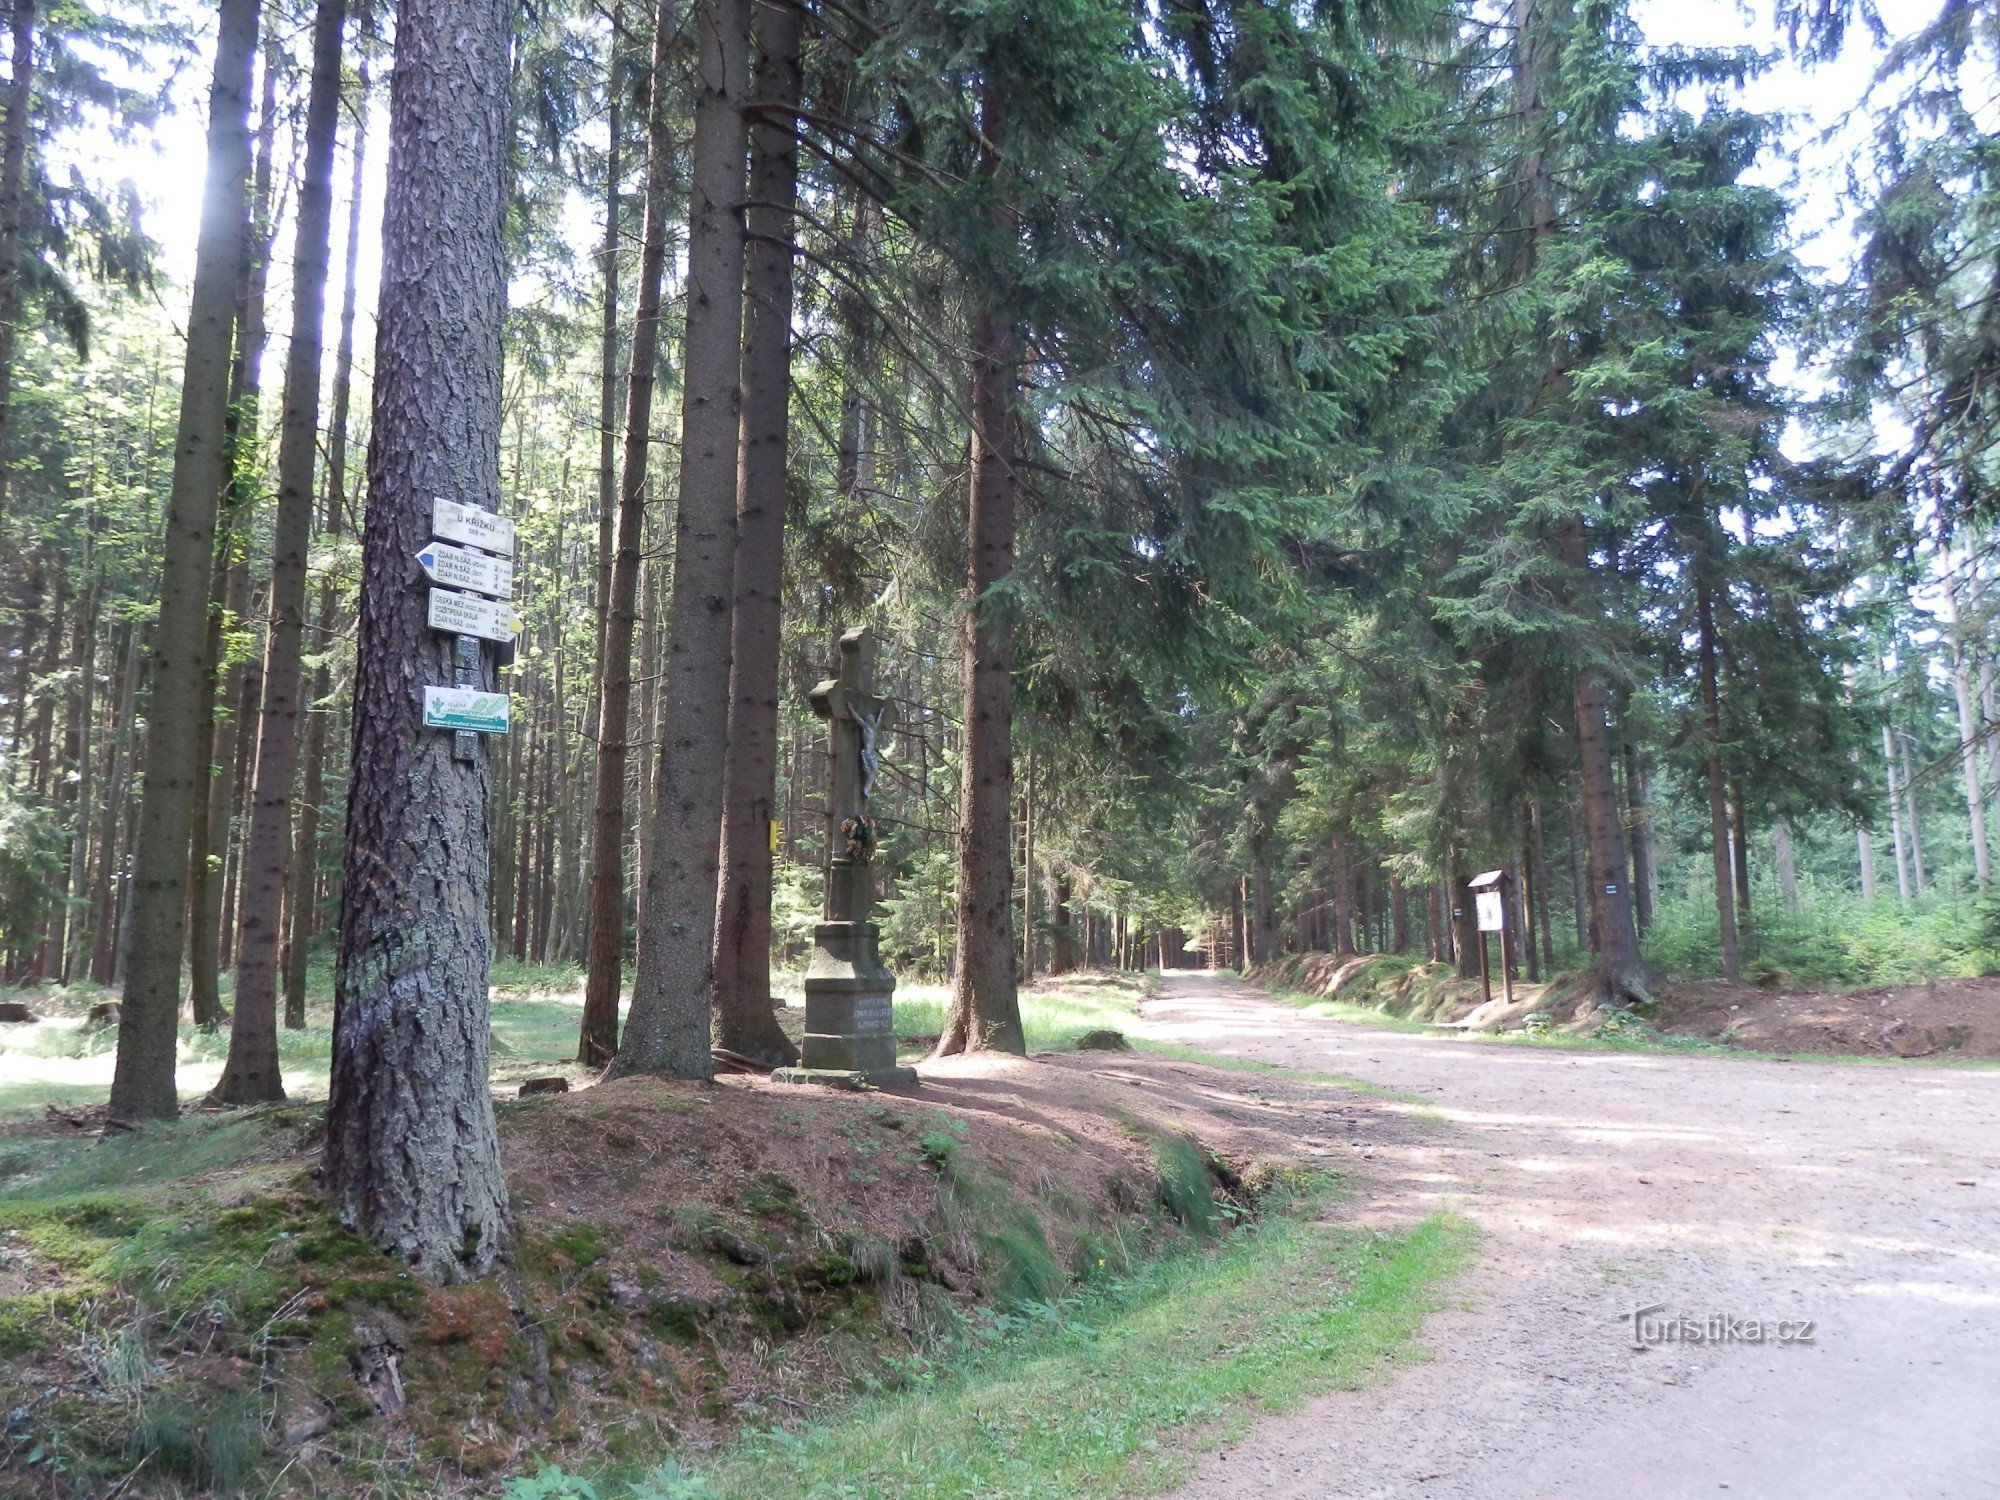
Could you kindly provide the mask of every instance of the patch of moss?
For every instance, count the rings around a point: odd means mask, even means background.
[[[792,1224],[804,1228],[809,1222],[797,1186],[778,1173],[766,1171],[758,1174],[747,1187],[741,1200],[744,1208],[754,1214]]]

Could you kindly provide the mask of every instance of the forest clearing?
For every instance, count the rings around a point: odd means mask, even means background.
[[[175,1500],[196,1495],[635,1500],[760,1496],[1911,1494],[1979,1494],[1999,1471],[1991,1138],[2000,1052],[2000,0],[966,0],[0,0],[0,1493],[42,1500]]]

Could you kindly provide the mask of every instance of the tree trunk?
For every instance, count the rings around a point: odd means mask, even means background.
[[[1532,813],[1524,807],[1521,818],[1522,838],[1519,860],[1519,920],[1516,952],[1524,956],[1526,976],[1529,982],[1539,982],[1542,975],[1535,934],[1535,921],[1540,893],[1540,875],[1533,849]]]
[[[1779,880],[1782,901],[1788,911],[1796,912],[1799,904],[1796,861],[1794,842],[1788,822],[1779,818],[1772,826],[1775,862]]]
[[[776,810],[779,664],[789,422],[794,220],[799,165],[793,123],[800,96],[802,12],[790,4],[766,0],[755,8],[752,154],[749,196],[741,460],[732,638],[728,765],[725,769],[721,893],[715,921],[714,1033],[719,1045],[775,1067],[793,1064],[799,1054],[773,1017],[770,965],[774,814]]]
[[[1747,921],[1751,907],[1751,892],[1748,859],[1749,828],[1747,815],[1746,796],[1741,778],[1737,776],[1731,783],[1732,809],[1732,864],[1737,900],[1739,923]]]
[[[1469,876],[1455,856],[1450,865],[1452,874],[1442,894],[1448,905],[1453,952],[1458,976],[1467,979],[1479,977],[1480,969],[1480,945],[1485,941],[1477,926],[1476,907],[1468,886]]]
[[[636,309],[628,374],[615,538],[600,646],[585,1002],[579,1038],[578,1061],[593,1068],[610,1064],[618,1049],[618,1010],[623,981],[626,813],[632,686],[632,651],[642,558],[661,301],[670,217],[669,193],[674,151],[669,73],[675,0],[663,0],[656,13],[648,82],[647,132],[648,150]]]
[[[1015,442],[1018,332],[980,287],[972,341],[972,431],[967,580],[962,628],[962,726],[957,889],[956,968],[951,1005],[938,1047],[939,1056],[983,1048],[1026,1054],[1013,962],[1010,822],[1012,786],[1011,624],[1005,603],[993,595],[1013,569],[1017,486]],[[989,190],[986,231],[997,238],[1016,233],[1007,206],[1011,190],[1002,158],[1007,132],[1003,83],[989,75],[981,86],[979,157],[973,173]]]
[[[429,539],[434,495],[497,509],[505,267],[503,217],[510,7],[499,0],[401,0],[397,17],[359,629],[345,883],[338,961],[325,1180],[341,1222],[433,1282],[486,1275],[508,1254],[510,1226],[488,1081],[488,924],[490,748],[482,741],[468,763],[454,759],[454,735],[422,728],[423,682],[453,680],[453,643],[427,628],[425,590],[410,583],[410,558]],[[477,684],[493,686],[492,652],[480,649]]]
[[[1576,669],[1573,686],[1574,711],[1577,728],[1580,792],[1588,880],[1590,917],[1596,948],[1596,974],[1601,995],[1614,1003],[1651,1001],[1640,956],[1631,895],[1625,875],[1629,868],[1613,766],[1605,675],[1602,667],[1587,661]],[[1565,519],[1558,542],[1562,558],[1576,571],[1587,566],[1582,517]]]
[[[1276,914],[1270,850],[1261,839],[1252,851],[1252,870],[1249,880],[1248,920],[1249,924],[1249,956],[1253,964],[1260,965],[1272,962],[1277,956]]]
[[[1960,754],[1977,888],[1983,893],[1990,883],[1991,870],[1985,812],[1986,797],[1980,781],[1978,742],[1978,718],[1975,708],[1968,646],[1959,623],[1955,596],[1951,602],[1951,617],[1953,625],[1953,683],[1959,722]]]
[[[324,534],[337,537],[347,529],[347,461],[367,119],[370,101],[371,0],[360,0],[355,9],[357,66],[349,205],[344,256],[342,300],[334,370],[321,524]],[[306,710],[307,742],[287,891],[283,972],[285,1025],[293,1030],[306,1026],[308,959],[315,926],[320,816],[325,793],[325,768],[332,710],[322,707],[332,688],[330,671],[323,661],[314,668]],[[330,576],[321,581],[315,624],[315,645],[323,651],[335,625],[335,590]]]
[[[1332,846],[1333,880],[1332,946],[1334,954],[1343,957],[1354,955],[1354,888],[1349,834],[1334,834]]]
[[[1918,898],[1924,894],[1928,883],[1920,832],[1920,807],[1917,794],[1917,779],[1907,730],[1899,728],[1897,732],[1903,775],[1901,784],[1905,800],[1913,892]]]
[[[1541,804],[1537,801],[1530,804],[1530,826],[1536,890],[1539,897],[1539,924],[1543,967],[1552,972],[1556,962],[1553,954],[1550,878],[1543,825]]]
[[[1654,822],[1650,797],[1649,774],[1644,752],[1629,737],[1625,744],[1626,775],[1632,835],[1632,882],[1634,911],[1637,928],[1642,935],[1651,928],[1657,883]]]
[[[266,38],[249,223],[239,273],[238,305],[225,430],[227,465],[212,584],[206,673],[203,677],[209,749],[191,831],[189,918],[189,970],[193,1019],[198,1026],[215,1027],[223,1017],[218,984],[225,957],[226,874],[239,779],[237,747],[247,720],[245,688],[254,694],[253,673],[227,655],[226,634],[249,618],[251,596],[248,560],[256,485],[253,476],[257,444],[257,411],[262,359],[267,342],[266,301],[270,240],[269,220],[275,140],[277,48]]]
[[[113,981],[116,937],[127,875],[121,857],[136,726],[134,722],[139,672],[139,632],[128,620],[120,625],[117,675],[114,680],[112,754],[105,795],[101,805],[99,835],[100,857],[89,973],[95,983],[108,986]]]
[[[277,468],[270,609],[249,826],[244,855],[246,889],[236,958],[236,1000],[228,1060],[212,1097],[230,1105],[283,1099],[276,1031],[281,926],[292,821],[292,795],[299,745],[302,652],[309,544],[313,517],[325,292],[330,253],[333,163],[339,114],[345,0],[318,0],[315,13],[294,252],[292,328],[286,363]]]
[[[1737,932],[1726,791],[1721,754],[1721,732],[1713,608],[1708,585],[1705,578],[1697,583],[1700,679],[1704,720],[1704,746],[1714,878],[1719,929],[1719,949],[1724,978],[1739,981],[1741,974]]]
[[[1579,949],[1589,951],[1592,945],[1589,911],[1588,880],[1582,842],[1578,836],[1582,821],[1576,801],[1572,797],[1567,804],[1567,834],[1572,883],[1571,892],[1576,941]]]
[[[714,933],[728,721],[736,512],[745,246],[739,212],[745,194],[749,0],[702,0],[696,11],[700,55],[692,148],[682,438],[662,714],[667,731],[658,755],[658,820],[645,874],[646,910],[630,1017],[615,1067],[619,1072],[662,1071],[684,1077],[709,1077]]]
[[[610,610],[618,506],[620,497],[618,459],[619,258],[623,225],[622,208],[623,80],[621,66],[625,11],[622,0],[612,10],[607,62],[607,139],[604,194],[604,230],[600,253],[602,285],[600,317],[597,576],[594,596],[597,656],[601,672]],[[659,89],[657,61],[648,77],[649,97]]]
[[[27,161],[33,88],[36,0],[13,0],[9,8],[10,68],[6,94],[4,127],[0,127],[0,461],[11,456],[12,381],[21,311],[23,236],[27,207]],[[0,476],[5,474],[4,462],[0,462]]]
[[[1035,809],[1035,763],[1032,745],[1025,756],[1022,796],[1022,901],[1021,982],[1032,985],[1036,971],[1035,926],[1036,906],[1035,847],[1036,830]]]
[[[111,1116],[125,1123],[177,1114],[174,1074],[181,957],[185,947],[189,837],[202,751],[199,707],[218,501],[226,478],[225,432],[236,288],[245,234],[244,197],[249,165],[248,109],[258,24],[258,0],[222,0],[210,103],[206,180],[187,330],[179,424],[158,595],[160,607],[151,650],[146,766],[136,840],[131,905],[131,934],[111,1101]]]
[[[1900,905],[1907,907],[1911,904],[1912,892],[1902,823],[1901,798],[1898,786],[1896,754],[1891,729],[1885,724],[1881,730],[1887,786],[1887,798],[1891,824],[1892,841]]]
[[[1058,869],[1055,875],[1051,913],[1051,920],[1054,936],[1051,947],[1051,974],[1068,973],[1077,966],[1078,958],[1072,907],[1073,895],[1072,877],[1067,869]],[[1211,939],[1210,968],[1216,968],[1215,943]]]

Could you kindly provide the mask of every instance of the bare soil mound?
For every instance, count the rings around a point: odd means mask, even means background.
[[[2000,1059],[2000,978],[1952,978],[1850,991],[1765,987],[1714,980],[1673,981],[1660,986],[1644,1022],[1660,1031],[1763,1052],[1890,1057]],[[1511,1005],[1499,997],[1483,1002],[1479,982],[1458,978],[1448,966],[1388,955],[1349,956],[1303,953],[1283,957],[1246,975],[1252,984],[1373,1008],[1385,1014],[1451,1029],[1490,1032],[1519,1030],[1540,1016],[1550,1028],[1585,1036],[1612,1021],[1575,974],[1560,975],[1547,984],[1516,983]]]
[[[1809,989],[1766,989],[1720,981],[1692,981],[1667,986],[1653,1020],[1664,1030],[1714,1039],[1762,1051],[1914,1057],[2000,1058],[2000,978],[1943,978],[1926,983],[1841,992]]]
[[[541,1455],[569,1466],[711,1445],[748,1422],[798,1417],[920,1374],[928,1358],[1007,1310],[1057,1302],[1093,1277],[1125,1275],[1139,1259],[1255,1212],[1265,1191],[1348,1158],[1352,1146],[1419,1130],[1378,1099],[1327,1083],[1131,1054],[977,1056],[927,1066],[916,1095],[849,1094],[735,1076],[704,1085],[643,1078],[498,1103],[519,1237],[514,1277],[467,1288],[425,1287],[332,1223],[313,1183],[319,1116],[299,1107],[184,1122],[172,1136],[79,1144],[75,1121],[52,1118],[41,1125],[61,1164],[0,1190],[0,1408],[14,1414],[0,1443],[0,1493],[67,1497],[122,1482],[130,1497],[234,1487],[286,1470],[302,1493],[348,1493],[386,1464],[427,1473],[430,1494],[490,1493],[495,1479]]]

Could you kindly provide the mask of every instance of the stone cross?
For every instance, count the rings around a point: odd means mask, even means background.
[[[881,742],[891,729],[891,702],[872,691],[877,643],[871,632],[863,628],[847,631],[841,638],[838,677],[821,681],[808,696],[815,713],[828,721],[829,778],[826,805],[826,839],[829,859],[823,913],[828,922],[866,921],[871,901],[869,873],[876,840],[868,805],[879,766]]]
[[[776,1071],[776,1081],[859,1087],[913,1087],[918,1082],[914,1070],[896,1065],[897,1039],[893,1027],[894,977],[881,962],[878,927],[870,919],[872,858],[876,840],[868,805],[879,763],[881,741],[891,728],[889,700],[873,692],[876,640],[863,628],[842,635],[837,676],[819,683],[809,694],[814,711],[828,722],[829,770],[826,821],[828,845],[824,915],[814,932],[814,947],[804,982],[806,1016],[800,1066]]]

